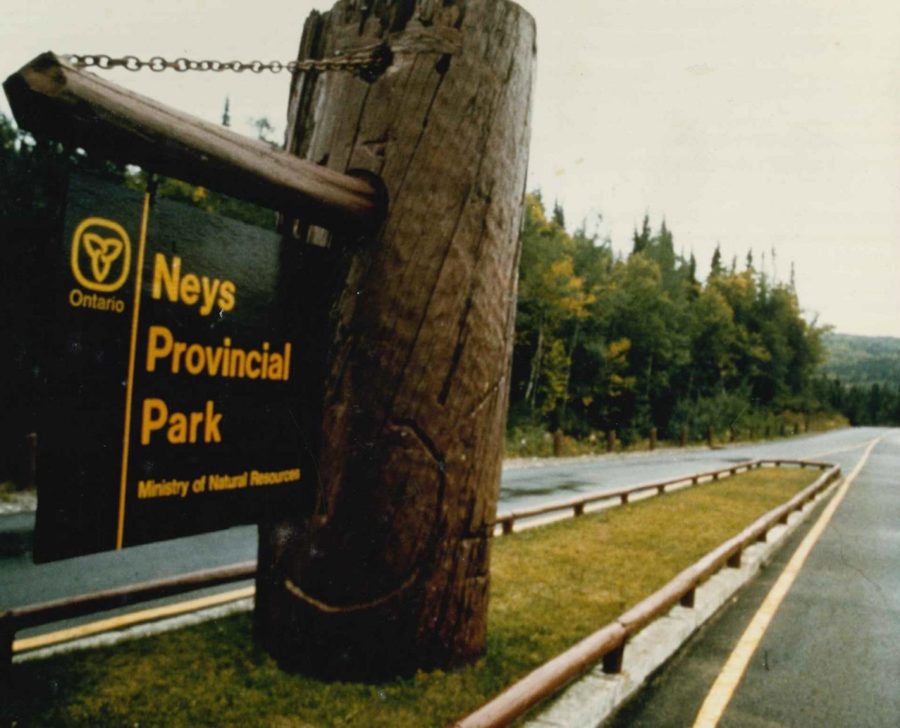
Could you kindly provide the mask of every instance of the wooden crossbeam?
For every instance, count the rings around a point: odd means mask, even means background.
[[[132,164],[292,214],[308,223],[340,231],[370,230],[378,225],[385,204],[370,180],[331,170],[172,108],[73,66],[51,52],[43,53],[5,80],[4,88],[17,123],[27,131],[102,155],[112,160]]]

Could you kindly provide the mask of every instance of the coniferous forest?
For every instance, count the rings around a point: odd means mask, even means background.
[[[538,193],[526,198],[509,425],[527,440],[527,429],[534,426],[580,438],[614,430],[625,444],[646,437],[653,427],[661,438],[679,439],[684,428],[691,439],[705,438],[711,427],[717,433],[753,431],[757,436],[779,434],[784,423],[792,426],[831,409],[820,399],[817,376],[823,357],[822,328],[804,320],[792,281],[771,280],[749,251],[744,259],[726,261],[717,247],[705,282],[698,279],[696,259],[677,252],[674,234],[662,221],[655,230],[646,216],[627,255],[615,255],[609,240],[600,240],[581,229],[569,234],[559,205],[549,213]]]
[[[770,275],[776,250],[756,261],[753,251],[726,261],[717,247],[704,281],[699,278],[689,241],[677,240],[664,222],[652,226],[648,217],[634,234],[628,255],[614,253],[611,242],[579,229],[569,233],[561,206],[548,210],[538,192],[525,198],[509,420],[508,454],[545,452],[550,433],[563,433],[566,441],[601,442],[611,431],[625,445],[647,438],[654,427],[659,439],[706,439],[711,427],[717,437],[774,435],[826,421],[856,424],[900,424],[900,350],[888,341],[877,366],[866,358],[867,369],[825,368],[829,347],[842,363],[857,361],[858,346],[805,319],[793,285],[793,271],[786,282]],[[31,314],[41,308],[39,254],[58,229],[54,219],[69,171],[77,168],[138,189],[145,183],[142,173],[29,137],[0,114],[0,257],[4,278],[0,307],[6,343],[2,364],[0,481],[14,476],[24,434],[33,431],[33,403],[39,388],[42,332],[33,327]],[[269,226],[275,224],[272,212],[173,180],[164,180],[158,192],[219,214]]]

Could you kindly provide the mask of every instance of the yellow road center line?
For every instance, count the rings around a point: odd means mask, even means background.
[[[116,542],[116,550],[123,547],[126,491],[127,483],[134,376],[140,301],[142,285],[144,256],[151,201],[150,193],[145,193],[135,274],[135,286],[131,332],[129,361],[127,378],[123,443],[120,482],[120,490]]]
[[[853,470],[846,478],[813,527],[799,546],[742,635],[711,688],[693,724],[693,728],[714,728],[720,720],[745,672],[752,657],[782,602],[802,568],[811,551],[830,521],[853,481],[861,470],[874,448],[884,436],[872,440]]]
[[[179,615],[255,596],[255,586],[251,586],[191,600],[116,616],[82,625],[13,641],[13,653],[32,650],[141,623]]]

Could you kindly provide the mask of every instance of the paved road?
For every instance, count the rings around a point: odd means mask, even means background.
[[[859,451],[880,432],[876,428],[855,428],[764,443],[737,445],[714,450],[704,448],[546,461],[530,464],[514,463],[504,469],[501,487],[500,511],[523,507],[584,493],[689,474],[753,458],[825,458],[833,462]],[[0,559],[0,608],[36,602],[189,571],[253,559],[256,555],[256,527],[239,527],[224,531],[35,566],[28,555]]]
[[[900,474],[900,431],[892,430],[876,447],[841,501],[777,609],[761,608],[795,550],[813,527],[818,515],[803,529],[795,533],[767,570],[685,648],[613,722],[616,727],[691,726],[737,643],[753,619],[766,614],[772,618],[758,643],[745,637],[753,650],[744,675],[720,716],[720,726],[749,727],[791,726],[795,728],[838,726],[893,728],[900,725]],[[864,453],[857,451],[836,455],[848,475]]]
[[[553,500],[644,482],[652,482],[712,469],[755,458],[812,459],[845,451],[849,448],[860,448],[878,434],[878,428],[853,428],[822,434],[807,435],[785,440],[742,444],[711,450],[707,448],[679,449],[592,458],[576,458],[559,461],[547,459],[529,467],[508,466],[504,469],[500,495],[500,510],[522,508]]]

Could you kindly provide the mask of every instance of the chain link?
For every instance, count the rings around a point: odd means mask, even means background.
[[[276,61],[264,62],[257,60],[247,62],[239,61],[197,60],[180,57],[170,61],[158,55],[145,60],[132,55],[115,58],[105,54],[70,54],[62,57],[75,68],[97,68],[105,70],[116,68],[122,68],[134,72],[147,68],[155,72],[170,70],[178,72],[196,71],[217,73],[227,71],[241,73],[248,70],[259,75],[266,71],[273,73],[288,72],[330,71],[337,70],[354,72],[367,80],[374,80],[392,63],[392,54],[388,45],[383,43],[356,50],[347,54],[337,53],[329,58],[300,60],[284,62]]]

